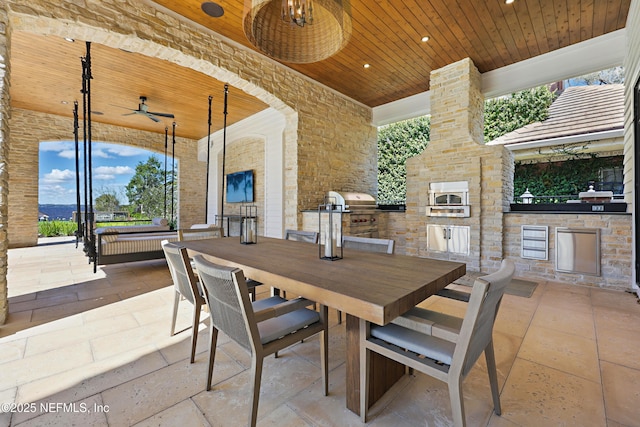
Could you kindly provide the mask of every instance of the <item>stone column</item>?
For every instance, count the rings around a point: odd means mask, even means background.
[[[481,75],[471,60],[467,58],[432,72],[430,82],[431,104],[431,138],[428,147],[421,154],[407,160],[407,254],[412,255],[447,259],[465,262],[469,271],[492,271],[497,268],[503,255],[502,244],[502,217],[510,199],[509,186],[513,172],[511,155],[505,147],[485,146],[483,140],[483,117],[484,101],[481,89]],[[428,217],[426,207],[429,203],[429,183],[434,182],[444,182],[463,181],[468,184],[469,192],[470,216],[465,218],[451,217]],[[469,255],[436,251],[428,246],[427,225],[469,227]]]
[[[8,214],[8,184],[7,161],[9,138],[9,123],[10,107],[9,84],[10,68],[9,70],[10,40],[9,21],[6,3],[2,2],[0,6],[0,325],[4,324],[8,316],[7,260],[8,256],[7,218]]]

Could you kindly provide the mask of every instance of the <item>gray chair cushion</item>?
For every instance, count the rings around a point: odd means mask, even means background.
[[[263,345],[311,324],[318,322],[320,319],[318,312],[307,309],[301,309],[280,316],[265,320],[265,321],[258,323],[258,328],[261,341]]]
[[[383,326],[371,325],[371,336],[382,340],[397,346],[425,356],[431,359],[450,365],[455,347],[455,344],[441,339],[430,336],[393,324]]]
[[[287,300],[281,297],[277,296],[267,298],[263,299],[252,302],[252,306],[255,313],[256,312],[265,309],[287,301]]]

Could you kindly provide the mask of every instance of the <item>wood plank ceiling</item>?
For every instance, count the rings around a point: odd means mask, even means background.
[[[511,5],[502,0],[351,0],[353,31],[349,44],[340,52],[325,60],[310,64],[284,64],[370,107],[374,107],[428,90],[430,71],[469,56],[482,73],[624,28],[631,0],[517,0]],[[115,105],[136,109],[139,95],[147,95],[150,111],[174,112],[178,125],[177,134],[197,139],[206,136],[207,95],[213,94],[217,114],[212,130],[221,129],[221,96],[223,83],[166,62],[95,45],[93,54],[95,66],[100,69],[105,81],[96,79],[94,86],[104,85],[104,94],[96,91],[94,108],[105,113],[93,119],[123,126],[163,132],[167,121],[157,124],[144,117],[120,115],[127,111],[110,106]],[[76,99],[79,79],[79,59],[85,43],[67,43],[60,39],[41,37],[15,32],[12,38],[12,106],[60,114],[60,101]],[[201,11],[202,0],[155,0],[159,6],[252,49],[242,30],[243,0],[217,0],[224,10],[222,18],[212,18]],[[234,108],[230,110],[230,124],[266,107],[261,102],[232,88]],[[430,37],[426,43],[420,40],[425,36]],[[173,82],[180,81],[179,89]]]

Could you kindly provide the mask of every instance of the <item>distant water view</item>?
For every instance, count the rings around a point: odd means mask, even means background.
[[[72,220],[73,216],[73,212],[76,211],[77,206],[74,204],[67,205],[63,204],[39,204],[39,219],[42,214],[47,215],[49,220]]]

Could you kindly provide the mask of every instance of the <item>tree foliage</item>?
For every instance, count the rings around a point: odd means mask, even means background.
[[[95,200],[95,210],[102,212],[109,212],[118,211],[120,208],[120,202],[117,196],[113,192],[105,192],[99,196]]]
[[[148,158],[146,162],[139,162],[135,170],[135,174],[125,188],[126,195],[130,203],[135,210],[147,214],[149,218],[165,216],[165,208],[164,201],[165,189],[164,168],[158,158],[153,155]],[[172,176],[171,169],[167,173],[167,206],[171,205]],[[166,208],[168,213],[170,208]]]
[[[485,101],[484,122],[484,138],[485,142],[491,141],[507,133],[520,128],[528,124],[544,120],[548,115],[548,109],[556,96],[549,90],[547,86],[539,87],[514,93],[509,96],[492,99]]]
[[[615,84],[623,84],[625,80],[624,75],[624,69],[621,65],[613,68],[588,74],[569,80],[575,84],[592,85]]]
[[[385,202],[403,202],[406,198],[406,159],[421,153],[428,144],[430,133],[430,118],[425,116],[387,125],[379,128],[378,135],[378,200]]]
[[[605,157],[598,157],[594,154],[576,156],[563,162],[548,162],[532,164],[516,164],[514,178],[514,194],[517,199],[527,188],[535,197],[566,196],[576,196],[581,192],[587,191],[590,185],[600,181],[599,171],[604,168],[622,167],[623,156]],[[549,204],[556,201],[548,200]]]

